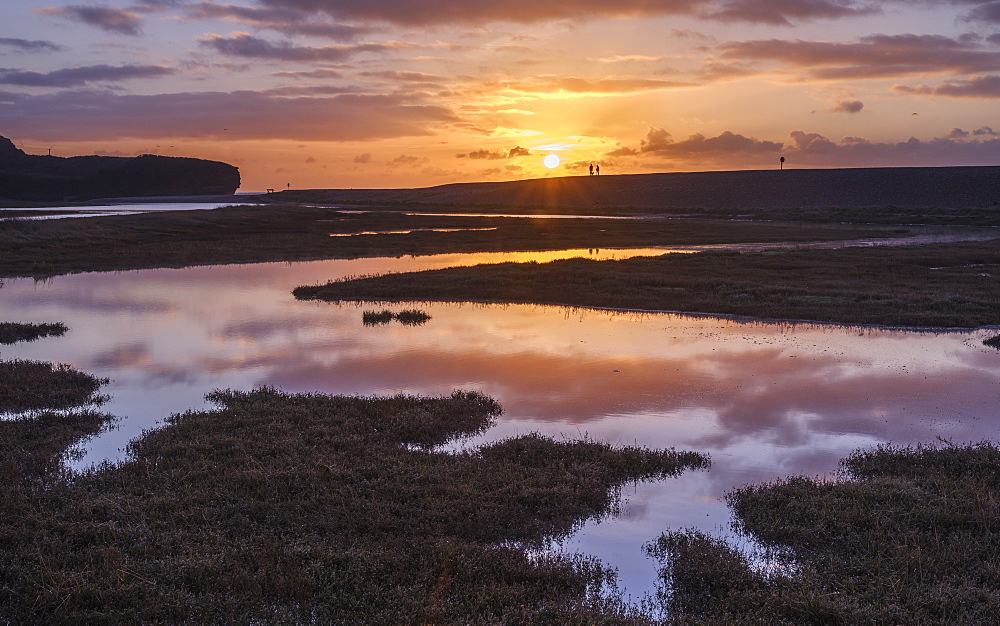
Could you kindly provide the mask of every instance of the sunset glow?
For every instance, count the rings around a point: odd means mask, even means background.
[[[110,0],[97,5],[8,0],[0,30],[0,133],[29,153],[131,155],[149,153],[219,159],[240,167],[245,192],[268,188],[411,187],[454,182],[587,174],[589,163],[600,164],[602,174],[731,169],[776,169],[784,155],[784,168],[1000,164],[1000,5],[994,0],[704,0],[556,0],[545,3],[509,3],[480,0]]]

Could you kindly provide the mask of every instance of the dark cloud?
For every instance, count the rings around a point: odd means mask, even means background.
[[[969,12],[965,17],[965,21],[984,23],[1000,24],[1000,1],[993,1],[976,7]]]
[[[44,7],[37,10],[38,14],[57,16],[95,26],[105,31],[129,35],[140,35],[142,26],[142,19],[139,14],[119,8],[104,6],[82,5],[68,5],[61,7]]]
[[[981,127],[981,128],[974,130],[972,134],[975,136],[1000,136],[1000,131],[995,131],[992,127],[986,126]]]
[[[288,78],[311,78],[315,79],[338,78],[343,78],[342,72],[334,69],[318,69],[310,71],[283,71],[271,73],[274,76]]]
[[[722,4],[719,8],[707,10],[703,17],[729,22],[740,21],[790,27],[794,21],[808,21],[822,18],[829,19],[868,15],[882,12],[877,5],[856,3],[851,0],[734,0]]]
[[[95,65],[57,70],[46,73],[0,69],[0,84],[40,87],[58,87],[63,88],[79,86],[92,82],[116,82],[138,78],[155,78],[176,73],[174,69],[166,66],[137,66],[129,65],[121,66]]]
[[[775,61],[787,67],[807,70],[807,77],[825,79],[880,78],[937,72],[946,73],[973,73],[1000,69],[1000,52],[939,35],[872,35],[854,43],[773,39],[729,43],[721,47],[722,58],[742,60]]]
[[[374,31],[371,27],[314,20],[309,12],[287,7],[251,7],[213,2],[199,2],[183,6],[188,20],[199,20],[214,19],[266,28],[289,34],[323,37],[339,41],[350,41]]]
[[[353,162],[355,163],[364,164],[371,163],[372,159],[371,153],[364,153],[354,157]]]
[[[474,160],[499,160],[530,156],[532,151],[521,146],[515,146],[508,151],[500,150],[493,151],[486,149],[481,149],[465,153],[456,154],[456,158],[468,158]]]
[[[793,131],[790,135],[793,144],[783,152],[793,161],[800,163],[829,166],[869,166],[936,165],[949,163],[958,164],[980,164],[993,163],[1000,150],[1000,139],[968,141],[961,137],[946,137],[924,141],[911,137],[907,141],[891,143],[873,142],[864,138],[847,137],[836,143],[821,134]]]
[[[1000,75],[985,75],[983,76],[974,76],[966,80],[944,83],[935,86],[921,85],[914,87],[899,85],[893,87],[894,93],[909,95],[927,95],[958,99],[1000,99]]]
[[[1000,139],[971,140],[954,134],[965,132],[954,128],[947,137],[923,141],[912,137],[906,141],[893,143],[874,142],[862,137],[844,137],[838,143],[821,134],[796,130],[789,134],[790,143],[785,144],[745,136],[727,131],[715,137],[707,138],[698,133],[682,141],[675,141],[670,133],[661,127],[651,127],[638,149],[621,146],[607,153],[608,157],[663,158],[675,160],[691,160],[740,168],[760,161],[759,157],[770,159],[780,153],[797,165],[832,167],[910,166],[956,164],[994,164],[1000,149]],[[982,135],[992,137],[992,128],[982,127]]]
[[[946,137],[950,139],[962,139],[968,137],[970,133],[958,127],[952,129]]]
[[[248,58],[256,58],[298,62],[334,62],[345,61],[358,54],[365,53],[382,53],[422,47],[420,45],[396,42],[348,44],[338,44],[318,47],[304,46],[296,46],[285,42],[276,44],[246,33],[233,33],[228,37],[212,34],[201,40],[201,44],[227,55]]]
[[[715,137],[706,137],[698,132],[681,141],[675,141],[669,132],[661,127],[651,127],[648,132],[646,138],[642,141],[638,153],[654,153],[671,157],[685,157],[689,155],[698,155],[715,154],[726,155],[768,153],[778,153],[781,149],[783,144],[750,138],[727,131]]]
[[[57,51],[62,49],[62,47],[52,42],[43,40],[30,40],[15,38],[0,38],[0,46],[9,46],[24,51],[30,52],[41,51]]]
[[[864,103],[859,100],[850,100],[838,102],[832,110],[833,112],[846,113],[858,113],[862,111],[864,107]]]
[[[43,141],[53,138],[70,141],[129,138],[193,137],[218,137],[222,135],[231,140],[260,139],[284,139],[306,141],[353,141],[432,134],[439,125],[457,122],[456,116],[444,107],[414,104],[412,99],[403,96],[343,95],[332,97],[275,97],[253,91],[179,93],[148,95],[119,95],[107,92],[73,91],[40,96],[0,93],[0,101],[5,101],[0,120],[17,120],[19,134]]]
[[[528,23],[555,20],[582,20],[594,18],[627,18],[683,15],[707,19],[783,25],[819,19],[841,18],[874,13],[876,4],[851,0],[618,0],[611,2],[604,0],[560,0],[556,2],[539,2],[531,0],[510,0],[503,2],[492,0],[383,0],[375,3],[370,0],[261,0],[268,7],[290,8],[313,13],[322,13],[337,19],[381,22],[407,26],[425,26],[443,24],[481,24],[498,21]]]

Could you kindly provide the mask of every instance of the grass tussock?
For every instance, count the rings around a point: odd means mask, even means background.
[[[33,341],[40,338],[48,336],[62,336],[69,328],[62,323],[30,323],[0,322],[0,344],[11,344],[24,341]]]
[[[394,313],[389,310],[384,310],[380,311],[364,311],[362,317],[363,325],[368,326],[375,326],[389,324],[394,318]]]
[[[377,326],[389,324],[394,319],[403,325],[412,326],[416,326],[423,325],[433,317],[421,310],[414,309],[410,309],[395,313],[389,310],[375,311],[364,311],[362,318],[363,325],[368,326]]]
[[[708,463],[701,454],[631,448],[619,449],[592,442],[562,443],[538,436],[520,437],[456,455],[431,450],[452,437],[481,431],[501,412],[498,403],[479,393],[456,392],[448,398],[289,395],[262,388],[253,392],[219,391],[208,396],[220,408],[177,415],[132,444],[124,464],[103,467],[0,502],[0,602],[6,620],[17,623],[172,622],[207,623],[621,623],[639,617],[619,602],[593,594],[614,576],[590,558],[528,554],[517,542],[533,543],[564,532],[614,506],[616,489],[627,481],[673,475]]]
[[[883,448],[856,452],[842,462],[846,480],[828,481],[799,477],[739,489],[727,495],[740,529],[786,558],[792,569],[768,574],[755,570],[747,559],[719,541],[694,532],[667,533],[651,546],[651,552],[667,561],[662,573],[669,591],[663,598],[678,619],[693,622],[895,624],[992,623],[1000,612],[1000,493],[1000,449],[990,442],[967,446]]]
[[[63,409],[81,406],[87,404],[100,404],[105,398],[96,394],[101,386],[110,382],[108,378],[98,378],[77,370],[67,365],[25,360],[0,361],[0,413],[16,413],[46,409]]]
[[[995,348],[1000,349],[1000,335],[996,335],[983,341],[984,345]]]
[[[572,259],[543,263],[507,263],[398,274],[294,289],[294,296],[305,299],[368,301],[478,301],[551,304],[647,310],[664,310],[739,315],[773,319],[797,319],[860,324],[933,327],[974,327],[1000,323],[1000,248],[993,242],[894,247],[850,248],[831,250],[774,250],[753,253],[717,252],[678,254],[613,261]]]

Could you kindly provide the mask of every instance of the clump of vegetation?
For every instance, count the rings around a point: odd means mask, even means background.
[[[6,620],[21,623],[127,621],[131,622],[404,623],[616,623],[635,615],[620,602],[594,593],[615,576],[590,558],[527,552],[545,537],[567,533],[587,518],[614,507],[618,487],[629,481],[675,475],[688,468],[707,467],[707,458],[696,453],[613,447],[591,442],[563,443],[534,434],[455,454],[432,451],[450,438],[482,431],[502,409],[493,399],[477,393],[457,392],[446,398],[291,395],[261,388],[252,392],[218,391],[207,396],[220,408],[176,415],[132,444],[124,464],[102,466],[0,503],[0,603]]]
[[[364,311],[362,318],[364,326],[375,326],[388,324],[394,319],[402,324],[412,326],[416,326],[424,324],[431,319],[430,315],[423,311],[415,309],[411,309],[394,313],[390,310],[374,311]]]
[[[68,327],[61,323],[28,323],[0,322],[0,344],[11,344],[23,341],[31,341],[48,336],[60,336],[68,331]]]
[[[16,413],[35,410],[50,409],[63,409],[102,402],[107,398],[95,394],[101,386],[111,381],[106,378],[98,378],[77,370],[65,364],[53,365],[52,363],[26,360],[0,361],[0,413]]]
[[[667,588],[662,598],[676,618],[710,622],[809,623],[990,623],[1000,611],[1000,544],[995,540],[1000,532],[1000,450],[992,442],[966,446],[883,448],[856,452],[842,462],[844,480],[833,481],[799,477],[738,489],[726,496],[742,531],[754,537],[788,565],[784,573],[755,571],[748,559],[718,540],[690,531],[666,534],[648,549],[668,563],[662,572]]]
[[[986,345],[995,348],[1000,349],[1000,335],[996,335],[983,341],[984,345]]]
[[[395,315],[396,320],[402,324],[415,326],[424,324],[431,319],[431,316],[422,310],[412,309],[401,311]]]
[[[362,317],[363,325],[368,326],[385,325],[392,321],[394,315],[392,311],[388,310],[384,310],[380,312],[374,311],[364,311]]]

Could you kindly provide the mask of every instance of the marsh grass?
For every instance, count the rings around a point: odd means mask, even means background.
[[[771,250],[764,252],[711,251],[694,254],[671,254],[614,261],[571,259],[542,263],[506,263],[397,274],[294,289],[296,298],[336,301],[465,301],[550,304],[642,310],[682,311],[750,316],[760,318],[926,327],[973,327],[1000,323],[1000,272],[985,272],[984,267],[1000,268],[1000,248],[993,242],[821,250]]]
[[[68,365],[26,360],[14,360],[12,361],[0,361],[0,413],[19,413],[29,411],[48,409],[64,409],[91,404],[99,404],[106,400],[105,396],[96,395],[99,388],[110,381],[106,378],[98,378],[73,368]]]
[[[32,415],[0,420],[0,483],[10,488],[27,479],[41,479],[45,477],[62,477],[63,462],[77,457],[79,453],[74,446],[100,432],[116,420],[111,416],[90,411],[64,413],[44,412]]]
[[[984,345],[995,348],[1000,349],[1000,335],[996,335],[983,341]]]
[[[433,447],[454,437],[478,432],[491,424],[501,409],[494,400],[475,392],[457,392],[446,398],[289,395],[268,388],[250,392],[218,391],[207,396],[219,409],[181,413],[131,444],[125,463],[99,467],[34,491],[22,491],[0,503],[0,602],[5,620],[17,623],[171,622],[204,623],[633,623],[643,618],[613,598],[594,593],[615,577],[591,558],[553,554],[529,555],[520,545],[540,545],[544,538],[566,534],[586,519],[614,506],[618,487],[629,481],[664,477],[707,465],[706,457],[694,453],[613,447],[593,442],[560,443],[534,434],[455,454],[434,452]]]
[[[736,516],[738,529],[787,557],[794,573],[762,573],[724,543],[691,530],[665,534],[650,547],[651,553],[666,561],[661,574],[670,593],[662,597],[679,620],[695,622],[789,623],[990,624],[1000,612],[1000,482],[1000,451],[992,442],[965,446],[884,447],[856,452],[842,462],[844,478],[836,481],[797,477],[737,489],[726,496]]]
[[[62,322],[54,323],[30,323],[0,322],[0,344],[11,344],[24,341],[33,341],[40,338],[48,336],[60,336],[69,330]]]

